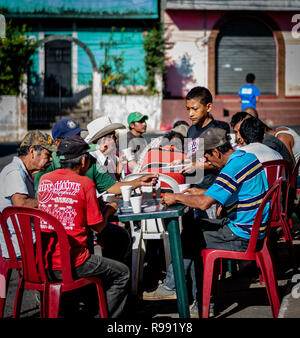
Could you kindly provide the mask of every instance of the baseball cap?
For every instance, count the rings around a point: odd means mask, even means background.
[[[58,147],[57,151],[57,155],[58,155],[60,159],[66,159],[64,160],[73,159],[82,155],[90,152],[95,151],[98,149],[98,145],[90,144],[87,143],[81,136],[77,135],[73,135],[65,138],[61,141]]]
[[[130,113],[127,120],[128,121],[128,125],[129,125],[134,122],[137,122],[143,119],[148,120],[148,116],[146,115],[144,115],[139,112],[132,112],[134,113]]]
[[[204,152],[225,144],[226,143],[230,141],[230,139],[228,135],[226,130],[221,128],[209,128],[201,134],[201,138],[205,139],[204,140]]]
[[[53,141],[52,137],[46,133],[44,133],[39,130],[35,130],[27,133],[21,142],[20,147],[29,146],[41,146],[46,149],[52,152],[57,150],[57,148]]]
[[[187,133],[189,128],[190,127],[185,125],[181,124],[183,125],[178,125],[178,126],[172,129],[172,131],[180,134],[184,137],[187,137]]]
[[[52,135],[54,139],[60,138],[64,138],[68,136],[76,135],[82,131],[86,131],[88,129],[83,129],[79,127],[78,123],[72,119],[68,118],[67,118],[59,120],[53,127],[52,130]]]

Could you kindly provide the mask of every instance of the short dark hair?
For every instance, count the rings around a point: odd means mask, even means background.
[[[231,144],[230,141],[229,141],[224,144],[217,147],[215,148],[223,154],[227,153],[229,150],[233,149]],[[205,153],[206,155],[206,153],[210,155],[211,157],[212,155],[212,153],[213,149],[208,149],[210,150],[206,150]]]
[[[249,83],[254,83],[255,79],[255,75],[252,73],[248,73],[246,76],[246,82]]]
[[[18,156],[26,156],[28,153],[31,146],[23,146],[18,149]],[[34,145],[33,147],[37,152],[38,155],[40,155],[42,150],[46,148],[41,147],[43,146],[38,145]]]
[[[242,111],[244,112],[238,112],[236,113],[232,116],[230,124],[233,129],[235,125],[240,122],[244,120],[249,116],[252,116],[246,112]]]
[[[246,119],[241,123],[239,130],[241,136],[244,140],[246,144],[249,144],[255,142],[262,142],[264,138],[265,128],[264,124],[258,119],[254,118],[255,117],[251,117]]]
[[[173,124],[173,128],[175,128],[180,125],[185,125],[189,127],[190,126],[188,122],[184,120],[178,120]]]
[[[186,96],[186,100],[189,100],[197,98],[200,100],[200,103],[206,106],[208,103],[212,103],[213,100],[210,92],[207,88],[199,86],[198,86],[191,89]]]

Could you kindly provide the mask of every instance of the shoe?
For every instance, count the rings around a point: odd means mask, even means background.
[[[200,318],[199,314],[198,305],[198,304],[195,300],[192,304],[192,306],[191,304],[189,308],[190,314],[190,318]]]
[[[214,317],[215,313],[214,315],[214,303],[210,303],[209,308],[209,313],[208,317],[210,318]]]
[[[164,285],[162,284],[158,286],[157,289],[151,292],[143,292],[143,297],[142,295],[143,300],[168,300],[177,299],[176,291],[167,287],[167,286]]]

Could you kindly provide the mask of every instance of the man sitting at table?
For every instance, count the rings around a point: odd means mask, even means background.
[[[108,223],[104,230],[97,237],[96,242],[103,248],[102,253],[104,256],[129,264],[131,251],[131,239],[126,229],[112,223]],[[114,194],[121,194],[120,187],[123,185],[131,185],[133,189],[145,185],[155,185],[157,178],[153,174],[143,176],[129,182],[123,182],[115,181],[101,164],[93,157],[91,157],[89,167],[85,174],[88,177],[94,182],[96,186],[97,194],[100,195],[106,192]],[[75,121],[71,119],[61,119],[52,127],[52,135],[56,146],[59,146],[60,142],[69,136],[78,135],[83,131]],[[39,172],[35,176],[34,183],[35,191],[37,191],[40,179],[45,174],[61,167],[57,154],[53,151],[52,156],[53,160],[47,170]]]
[[[198,236],[191,232],[191,243],[186,243],[194,246],[194,251],[195,259],[201,257],[201,249],[205,247],[226,250],[245,251],[248,246],[252,225],[258,208],[262,199],[265,195],[268,189],[268,182],[262,165],[254,154],[248,153],[241,150],[234,151],[225,130],[217,128],[211,128],[203,133],[204,141],[204,153],[206,160],[218,169],[221,170],[215,181],[207,190],[192,188],[187,190],[188,194],[181,193],[177,194],[166,193],[163,197],[161,203],[168,206],[178,203],[194,208],[205,210],[215,203],[221,204],[226,217],[214,220],[198,220],[202,223],[195,224],[193,231],[202,237],[201,243]],[[174,295],[175,284],[171,285],[170,281],[175,281],[168,274],[172,274],[172,267],[170,267],[164,282],[158,289],[153,292],[152,299],[157,295],[170,293]],[[196,290],[193,284],[193,296],[195,301],[191,309],[191,317],[199,317]],[[264,226],[259,230],[258,241],[258,246],[263,245],[264,231]],[[268,207],[264,210],[263,217],[263,225],[266,222],[268,214]],[[195,285],[195,277],[196,276],[192,276],[193,281]]]
[[[116,203],[109,204],[104,218],[101,212],[96,195],[95,185],[89,178],[84,176],[90,165],[90,152],[96,148],[88,145],[80,136],[76,135],[64,139],[59,145],[57,153],[60,159],[61,168],[53,171],[42,176],[37,192],[39,208],[55,216],[63,225],[68,235],[71,248],[70,257],[71,255],[72,272],[75,279],[94,276],[102,278],[105,288],[109,317],[115,318],[121,316],[126,303],[130,273],[128,267],[123,263],[98,255],[90,254],[88,247],[88,228],[98,235],[105,228],[109,216],[115,213],[117,209]],[[61,279],[60,250],[51,226],[44,222],[41,226],[43,232],[49,233],[45,255],[46,268],[52,280]]]

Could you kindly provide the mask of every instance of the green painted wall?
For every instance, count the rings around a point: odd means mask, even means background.
[[[158,0],[90,0],[86,1],[78,0],[0,0],[0,7],[7,15],[15,17],[21,16],[48,17],[65,17],[98,18],[158,18]]]
[[[117,44],[111,48],[109,53],[112,55],[118,55],[123,54],[124,58],[124,70],[126,73],[137,68],[139,69],[130,82],[127,81],[125,84],[129,84],[144,85],[146,77],[144,63],[144,59],[145,53],[143,47],[143,38],[141,30],[133,29],[126,29],[125,32],[115,31],[113,34],[113,41],[117,42]],[[109,40],[111,33],[111,29],[100,29],[96,31],[84,32],[78,32],[78,39],[85,43],[90,48],[94,55],[98,66],[104,62],[104,49],[100,47],[100,41],[105,42]],[[86,85],[91,78],[92,70],[91,64],[87,55],[82,48],[78,47],[78,85]]]
[[[113,41],[118,43],[110,49],[110,55],[118,55],[123,54],[124,58],[124,65],[123,69],[127,73],[131,70],[138,68],[138,70],[129,81],[125,81],[124,85],[145,85],[146,76],[144,62],[145,53],[143,47],[143,42],[142,29],[127,29],[123,32],[117,28],[113,34]],[[104,62],[104,49],[100,47],[100,41],[106,42],[109,40],[111,33],[111,29],[100,28],[98,29],[92,29],[88,31],[78,31],[78,38],[90,48],[95,57],[98,66]],[[92,79],[92,66],[89,58],[85,51],[78,45],[78,85],[88,85],[90,80]],[[72,35],[72,31],[52,31],[44,30],[45,37],[49,35]],[[38,52],[33,57],[34,63],[33,72],[37,74],[39,73]],[[31,32],[27,35],[34,36],[38,39],[38,32]]]

